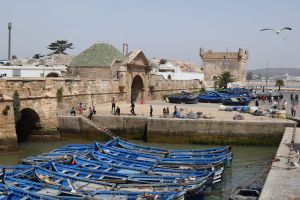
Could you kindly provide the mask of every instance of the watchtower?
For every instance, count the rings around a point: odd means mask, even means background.
[[[212,50],[208,50],[207,52],[202,48],[200,48],[200,53],[199,53],[202,60],[202,64],[204,73],[204,80],[210,85],[209,83],[213,83],[217,80],[218,75],[225,71],[229,71],[234,77],[237,82],[245,83],[246,79],[246,66],[248,59],[248,50],[247,50],[240,48],[238,52],[212,52]]]

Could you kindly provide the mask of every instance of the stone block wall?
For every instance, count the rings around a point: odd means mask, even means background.
[[[105,116],[95,116],[94,120],[106,127],[118,135],[127,139],[143,139],[153,143],[172,143],[195,144],[216,144],[220,145],[229,144],[252,145],[277,145],[280,141],[286,127],[294,127],[295,122],[288,121],[277,122],[265,121],[249,121],[197,119],[196,120],[186,119],[181,119],[151,118],[139,116],[116,116],[109,115]],[[78,117],[60,117],[59,127],[62,132],[71,130],[76,133],[86,134],[90,132],[90,127],[79,124]]]
[[[166,95],[177,93],[181,93],[179,92],[184,91],[192,92],[199,91],[202,87],[202,83],[198,80],[191,80],[187,81],[183,80],[166,80],[161,77],[162,76],[157,76],[156,79],[156,84],[151,91],[151,88],[148,93],[149,99],[152,100],[161,99]]]
[[[0,151],[15,151],[17,148],[17,139],[15,131],[15,125],[13,107],[12,102],[11,100],[7,101],[2,99],[1,101],[0,99]],[[3,110],[6,109],[7,106],[11,107],[9,108],[11,109],[7,110],[7,115],[5,115],[3,114]]]

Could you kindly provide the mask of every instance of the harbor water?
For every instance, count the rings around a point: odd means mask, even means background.
[[[211,200],[218,199],[227,199],[229,193],[232,187],[239,185],[245,182],[254,177],[258,174],[264,170],[268,163],[268,161],[272,159],[272,157],[276,151],[277,147],[262,147],[254,146],[256,147],[246,146],[233,146],[232,149],[234,155],[232,164],[231,168],[226,168],[224,176],[221,183],[216,184],[214,187],[205,193],[205,199]],[[60,141],[52,142],[26,142],[19,145],[19,152],[3,153],[0,154],[0,165],[13,165],[18,164],[21,159],[31,156],[36,156],[40,154],[48,152],[54,149],[68,144],[75,143],[92,143],[92,140],[82,139],[65,139]],[[207,148],[212,146],[204,145],[192,145],[184,144],[186,145],[178,144],[155,144],[147,143],[147,145],[150,145],[168,149],[184,149]],[[138,143],[143,144],[145,143],[139,141],[130,141]]]

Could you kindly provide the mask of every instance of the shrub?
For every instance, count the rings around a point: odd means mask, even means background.
[[[10,110],[10,106],[8,105],[6,105],[5,108],[6,110]]]
[[[8,110],[7,109],[3,109],[2,112],[2,113],[4,116],[8,115]]]
[[[61,86],[58,90],[57,88],[56,97],[57,95],[57,101],[60,102],[62,101],[63,97],[63,89]]]

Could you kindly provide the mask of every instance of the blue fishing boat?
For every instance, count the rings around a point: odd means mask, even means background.
[[[96,199],[109,199],[114,198],[130,200],[145,199],[167,200],[179,200],[184,198],[184,192],[139,192],[119,191],[96,191],[91,193],[91,196]]]
[[[140,167],[132,167],[126,166],[128,165],[123,166],[119,164],[114,164],[111,162],[98,162],[94,160],[88,160],[83,158],[75,157],[74,156],[74,160],[76,164],[82,166],[80,167],[88,168],[94,170],[102,170],[121,173],[124,174],[137,174],[142,173],[154,175],[165,176],[172,176],[187,175],[197,177],[202,177],[207,175],[212,172],[214,172],[214,181],[219,181],[221,180],[224,167],[220,166],[216,166],[208,168],[201,169],[197,169],[197,170],[191,168],[189,169],[175,169],[165,168],[155,167],[155,166],[150,168]]]
[[[0,165],[0,170],[1,176],[4,172],[5,174],[5,176],[12,176],[19,173],[33,168],[31,165],[28,165],[23,164],[19,165],[11,166],[6,166]]]
[[[199,102],[208,103],[220,103],[223,97],[222,95],[217,92],[213,91],[208,91],[210,92],[207,92],[198,96],[198,100]]]
[[[178,94],[171,95],[167,97],[169,102],[172,103],[180,103],[193,104],[197,104],[198,102],[198,95],[186,92],[182,92]]]
[[[192,192],[196,193],[200,191],[203,191],[205,187],[207,187],[211,180],[210,176],[199,179],[192,184],[182,183],[168,183],[146,184],[120,184],[108,183],[100,181],[96,181],[83,178],[74,177],[71,175],[67,175],[48,170],[38,167],[34,171],[35,175],[39,180],[48,184],[56,185],[60,185],[64,187],[68,187],[76,191],[81,192],[94,192],[98,190],[115,190],[124,191],[147,192],[164,192],[185,191]]]
[[[75,191],[71,191],[69,188],[48,184],[38,182],[30,181],[32,180],[21,179],[10,177],[5,179],[5,183],[9,190],[19,197],[18,199],[24,198],[26,197],[32,199],[42,199],[46,198],[57,199],[71,199],[69,200],[86,199],[87,195],[81,194]]]
[[[232,158],[232,157],[226,154],[222,155],[223,156],[214,157],[210,155],[201,157],[178,158],[170,157],[162,158],[161,156],[148,154],[125,149],[116,147],[108,147],[104,145],[100,145],[96,143],[96,144],[98,148],[99,149],[107,154],[114,156],[124,157],[128,159],[147,162],[155,164],[154,163],[166,165],[198,165],[216,164],[221,162],[225,163],[228,159],[229,162]]]
[[[105,146],[114,146],[121,147],[126,149],[133,150],[138,152],[154,154],[161,154],[162,157],[185,155],[196,155],[211,154],[224,153],[228,153],[232,150],[230,146],[223,146],[211,148],[199,149],[179,150],[168,150],[156,147],[141,145],[142,144],[137,144],[131,143],[122,139],[118,137],[114,137],[114,138],[106,143],[105,142]]]
[[[229,98],[223,98],[222,100],[222,104],[226,105],[235,106],[245,106],[249,105],[250,101],[251,103],[251,98],[249,97],[233,97]]]
[[[198,176],[199,177],[192,176],[185,174],[169,176],[165,176],[153,175],[141,173],[129,174],[114,172],[108,172],[104,170],[98,170],[86,168],[82,168],[78,165],[65,165],[54,163],[52,163],[53,167],[57,172],[77,177],[86,178],[93,180],[118,183],[142,183],[140,184],[149,183],[192,183],[199,178],[205,177],[210,176],[214,176],[214,172],[202,173],[202,177]]]

